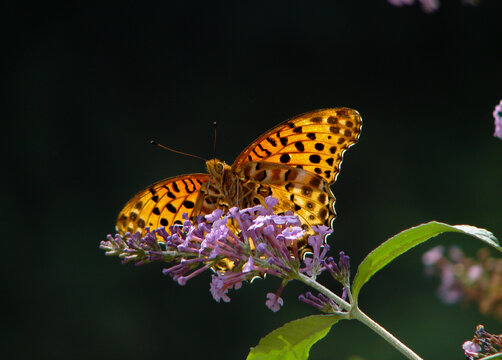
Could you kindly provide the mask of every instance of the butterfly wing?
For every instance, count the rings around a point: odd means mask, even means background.
[[[243,151],[232,165],[233,169],[243,181],[246,196],[242,200],[244,207],[253,204],[264,203],[265,197],[271,195],[280,200],[274,210],[280,212],[290,210],[300,217],[303,224],[309,227],[316,225],[324,225],[331,227],[336,215],[334,207],[335,198],[329,186],[336,181],[344,153],[349,147],[357,142],[361,130],[362,122],[358,111],[346,108],[336,108],[316,111],[297,116],[280,124],[262,135]],[[297,245],[308,252],[306,240]]]
[[[250,207],[259,204],[263,204],[266,196],[273,196],[279,200],[275,208],[276,212],[292,211],[298,215],[303,223],[312,224],[323,224],[330,227],[335,215],[333,209],[334,197],[326,180],[319,176],[303,169],[290,167],[285,165],[266,162],[250,162],[243,165],[242,175],[248,180],[244,182],[245,193],[250,194],[243,198],[241,207]]]
[[[331,227],[336,215],[334,208],[335,198],[327,181],[318,175],[302,169],[285,165],[266,162],[249,162],[243,165],[241,176],[249,180],[244,181],[243,186],[245,193],[249,195],[243,198],[241,207],[248,207],[259,204],[264,204],[266,196],[272,196],[279,200],[274,209],[275,214],[290,211],[299,217],[308,236],[314,233],[309,228],[315,225],[323,225]],[[311,250],[307,243],[307,237],[297,242],[296,246],[302,255]]]
[[[209,174],[189,174],[170,178],[162,180],[137,193],[124,207],[120,212],[118,217],[116,226],[117,232],[122,234],[129,232],[143,231],[147,226],[153,229],[163,226],[167,227],[177,223],[183,223],[182,214],[187,212],[189,217],[203,213],[207,213],[215,209],[201,209],[200,190],[209,180]]]
[[[236,173],[241,173],[244,165],[249,162],[267,162],[302,168],[323,178],[330,184],[336,181],[344,153],[349,147],[357,142],[361,131],[362,121],[358,111],[347,108],[333,108],[306,113],[295,117],[280,124],[263,134],[246,148],[235,161],[232,167]]]

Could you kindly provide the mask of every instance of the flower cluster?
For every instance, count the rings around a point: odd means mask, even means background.
[[[495,108],[493,112],[494,121],[495,125],[495,129],[494,136],[499,138],[502,139],[502,99],[500,102]]]
[[[331,274],[333,278],[342,284],[343,288],[341,297],[342,301],[347,299],[347,295],[351,296],[350,291],[350,265],[349,261],[350,259],[343,251],[339,253],[339,260],[338,265],[332,256],[320,261],[321,269],[326,270]],[[299,295],[298,299],[326,313],[342,313],[343,309],[331,299],[320,293],[316,296],[309,292],[304,295]],[[328,245],[324,246],[328,248]]]
[[[485,331],[484,326],[479,324],[476,328],[475,334],[472,340],[464,342],[462,346],[467,359],[472,360],[477,359],[488,356],[498,354],[502,355],[502,335],[493,335]]]
[[[431,13],[435,11],[439,8],[440,4],[439,0],[417,0],[421,5],[422,9],[424,12]],[[411,5],[416,2],[414,0],[388,0],[389,3],[395,6]],[[479,0],[462,0],[462,4],[474,6],[478,4]]]
[[[299,218],[291,212],[279,215],[273,213],[273,207],[279,202],[274,197],[266,197],[265,206],[260,205],[245,209],[232,208],[226,213],[219,209],[204,217],[198,217],[193,223],[185,214],[183,226],[178,225],[172,226],[167,230],[163,227],[152,230],[147,228],[145,234],[108,235],[107,241],[102,241],[100,247],[106,251],[106,255],[117,256],[125,263],[133,261],[138,265],[156,261],[171,262],[175,264],[164,269],[163,273],[170,276],[181,285],[207,269],[213,270],[210,292],[216,301],[230,301],[228,294],[229,289],[239,289],[243,282],[268,274],[284,279],[277,293],[267,293],[266,305],[273,311],[279,310],[283,303],[280,293],[289,280],[298,278],[301,273],[314,278],[325,269],[332,270],[328,265],[330,261],[324,259],[329,247],[323,240],[332,230],[325,226],[315,226],[305,231]],[[307,236],[311,252],[303,258],[297,244]],[[309,232],[316,234],[308,236]]]
[[[439,7],[439,0],[418,0],[420,3],[424,12],[428,12],[428,13],[436,11]],[[395,6],[411,5],[416,1],[414,0],[388,0],[389,3]]]
[[[446,256],[444,247],[437,246],[424,254],[422,260],[426,266],[425,270],[428,275],[435,275],[440,277],[441,283],[438,289],[438,295],[445,303],[455,303],[463,299],[466,301],[474,301],[478,303],[482,313],[491,313],[502,320],[502,259],[498,259],[490,256],[488,250],[483,248],[478,251],[477,259],[465,257],[462,251],[456,247],[451,247],[448,251]]]

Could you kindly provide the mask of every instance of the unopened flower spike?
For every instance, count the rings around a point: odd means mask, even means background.
[[[339,260],[338,264],[334,261],[333,257],[329,257],[323,262],[324,268],[328,270],[333,277],[338,281],[344,285],[344,287],[348,287],[350,283],[350,257],[346,255],[342,250],[339,254]]]
[[[155,236],[155,232],[150,232],[149,228],[146,228],[147,233],[142,238],[139,232],[132,234],[127,233],[124,237],[119,234],[114,236],[108,235],[107,240],[101,242],[100,248],[106,251],[104,255],[111,256],[118,256],[122,261],[122,263],[135,262],[136,265],[143,265],[155,261],[161,261],[168,258],[168,254],[163,254],[163,250],[161,246],[157,241]]]
[[[308,292],[304,295],[302,294],[298,296],[299,300],[308,304],[323,312],[328,313],[339,313],[344,312],[334,301],[320,293],[316,297],[310,292]]]

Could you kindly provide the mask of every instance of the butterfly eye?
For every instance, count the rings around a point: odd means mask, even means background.
[[[216,171],[220,173],[222,173],[224,169],[223,165],[221,163],[217,163],[215,167]]]

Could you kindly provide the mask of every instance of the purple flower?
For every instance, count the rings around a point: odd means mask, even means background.
[[[467,274],[467,278],[471,281],[475,281],[481,278],[482,275],[484,270],[480,264],[474,264],[468,268]]]
[[[439,245],[431,249],[422,255],[422,261],[426,266],[430,266],[435,264],[443,257],[444,253],[444,246]]]
[[[414,0],[388,0],[389,3],[395,6],[397,6],[410,5],[414,3]]]
[[[463,351],[464,349],[465,356],[469,359],[473,359],[478,356],[481,351],[481,347],[477,344],[471,341],[466,341],[462,346]]]
[[[211,223],[215,222],[216,221],[222,217],[224,213],[223,210],[219,209],[215,209],[211,214],[205,216],[206,220]]]
[[[304,260],[304,267],[300,271],[314,278],[323,271],[326,270],[322,262],[325,259],[326,255],[330,248],[328,244],[325,244],[324,240],[326,236],[332,233],[332,229],[327,227],[323,225],[316,225],[312,226],[312,230],[316,232],[316,235],[310,235],[308,239],[308,243],[312,249],[312,253],[307,256]]]
[[[163,273],[170,276],[181,285],[185,285],[188,280],[209,269],[214,271],[210,286],[210,292],[216,301],[230,302],[229,289],[239,289],[244,282],[267,274],[283,279],[283,284],[275,295],[267,295],[266,305],[273,311],[279,310],[283,303],[280,293],[287,282],[298,277],[300,272],[306,272],[311,275],[319,273],[323,270],[321,264],[329,248],[322,239],[332,230],[324,226],[315,226],[311,228],[316,234],[310,236],[308,242],[312,249],[312,257],[304,260],[300,258],[297,242],[303,241],[306,231],[301,227],[302,223],[298,217],[290,212],[281,215],[273,214],[273,207],[279,202],[274,197],[266,197],[265,206],[259,205],[245,209],[232,208],[226,213],[219,209],[204,217],[198,217],[193,223],[185,214],[183,226],[171,226],[168,232],[164,227],[150,231],[148,228],[143,236],[140,233],[110,236],[100,244],[108,255],[118,256],[124,262],[134,261],[138,265],[156,260],[172,263],[170,267],[163,269]]]
[[[282,307],[284,303],[283,299],[276,294],[272,293],[267,293],[266,298],[267,296],[267,299],[265,303],[268,308],[274,312],[277,312]]]
[[[235,274],[231,272],[226,272],[225,274],[218,276],[212,275],[212,280],[210,286],[210,291],[214,299],[218,302],[222,299],[225,303],[231,301],[227,294],[229,289],[233,288],[238,289],[241,287],[242,281],[246,279],[240,274]]]
[[[502,139],[502,99],[500,102],[495,108],[493,112],[493,116],[495,121],[495,129],[494,136],[499,138]]]
[[[444,302],[448,304],[452,304],[457,302],[463,298],[464,294],[461,288],[457,282],[453,267],[445,267],[441,274],[441,284],[438,289],[438,295]]]
[[[421,5],[424,12],[430,13],[436,11],[439,7],[439,0],[417,0]],[[412,0],[388,0],[389,3],[395,6],[411,5],[416,1]]]

